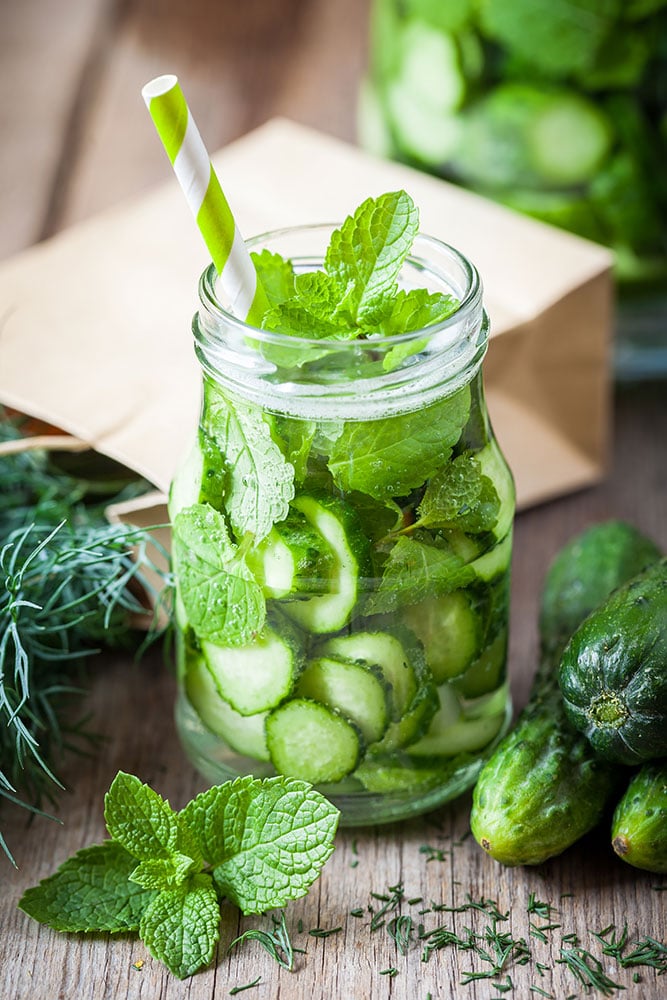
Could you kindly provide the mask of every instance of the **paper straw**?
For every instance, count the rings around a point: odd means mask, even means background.
[[[142,94],[157,130],[219,275],[222,286],[231,303],[231,311],[239,318],[258,326],[268,305],[267,298],[216,174],[200,134],[175,75],[165,75],[153,79],[142,88]]]

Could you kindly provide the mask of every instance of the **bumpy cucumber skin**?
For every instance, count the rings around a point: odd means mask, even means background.
[[[637,868],[657,873],[667,873],[667,759],[659,762],[645,764],[632,778],[625,793],[617,805],[612,822],[612,846],[617,855],[629,864]]]
[[[617,587],[660,559],[662,554],[655,544],[627,523],[619,520],[611,520],[593,525],[566,544],[553,560],[543,589],[540,618],[540,633],[547,639],[549,646],[565,645],[584,619],[601,605]]]
[[[474,789],[471,828],[476,840],[494,859],[508,866],[536,865],[560,853],[597,824],[612,789],[613,775],[611,768],[593,757],[585,737],[574,733],[565,717],[556,694],[535,704],[522,716],[518,726],[507,735],[482,770]]]
[[[585,737],[568,721],[558,686],[558,666],[563,647],[570,634],[599,602],[646,566],[656,546],[629,526],[615,520],[594,526],[573,539],[552,563],[543,588],[540,625],[542,654],[528,705],[522,712],[514,729],[503,739],[481,771],[473,795],[470,829],[483,850],[505,865],[539,864],[562,852],[597,824],[612,793],[618,767],[599,760]]]
[[[605,759],[631,765],[667,755],[667,558],[649,567],[617,591],[577,629],[564,651],[560,667],[559,678],[566,713],[574,726],[585,734],[597,753]]]

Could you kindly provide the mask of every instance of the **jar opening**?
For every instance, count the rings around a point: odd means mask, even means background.
[[[432,400],[453,391],[472,378],[479,367],[487,347],[489,323],[483,313],[481,280],[476,269],[458,250],[432,237],[419,233],[399,275],[399,286],[407,290],[421,288],[454,296],[459,304],[450,316],[436,323],[402,334],[388,336],[381,333],[345,340],[318,339],[267,331],[248,324],[231,313],[213,264],[201,276],[199,290],[201,307],[193,322],[196,352],[205,374],[244,398],[259,401],[280,411],[303,415],[318,403],[318,416],[325,416],[344,400],[356,400],[360,413],[345,413],[346,419],[366,419],[379,406],[384,415],[425,405],[425,395]],[[321,270],[330,236],[337,224],[320,224],[272,231],[247,241],[249,251],[269,250],[291,260],[296,273]]]

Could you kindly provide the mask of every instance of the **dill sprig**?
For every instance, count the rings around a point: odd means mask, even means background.
[[[127,481],[127,473],[112,463],[98,480],[64,471],[44,452],[24,452],[0,457],[0,764],[0,798],[40,813],[44,800],[55,804],[61,784],[56,774],[64,753],[95,745],[97,737],[86,729],[86,719],[73,717],[72,702],[84,693],[85,659],[104,647],[139,646],[138,633],[130,628],[133,615],[147,612],[142,599],[147,594],[157,601],[153,578],[168,582],[168,574],[156,565],[158,548],[149,531],[108,524],[103,511],[108,502],[140,492],[146,485]],[[11,440],[20,435],[14,424],[0,421],[0,439]],[[0,845],[12,862],[11,852],[0,832]],[[75,456],[83,473],[82,456]]]
[[[279,918],[272,914],[273,930],[268,931],[252,928],[247,930],[233,940],[228,947],[228,951],[232,950],[235,946],[247,940],[256,940],[281,967],[291,971],[294,963],[294,952],[298,950],[293,947],[285,921],[285,913],[282,909]]]
[[[578,945],[560,948],[560,958],[555,960],[559,963],[566,964],[575,977],[586,987],[593,987],[605,996],[611,996],[615,991],[625,989],[622,985],[614,981],[607,975],[601,962],[589,951]]]

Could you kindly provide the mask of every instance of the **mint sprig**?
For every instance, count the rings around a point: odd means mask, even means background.
[[[136,932],[154,957],[163,962],[180,979],[211,963],[219,937],[221,898],[226,897],[247,914],[282,907],[290,900],[306,894],[332,852],[339,811],[306,782],[281,776],[262,780],[245,777],[210,788],[178,812],[137,777],[119,771],[105,798],[105,822],[112,839],[77,852],[49,877],[24,893],[18,907],[37,921],[62,932]]]
[[[260,323],[264,329],[286,335],[282,344],[262,344],[263,355],[280,367],[298,367],[315,362],[328,354],[327,343],[401,334],[422,329],[446,318],[458,309],[458,300],[447,294],[420,289],[399,289],[399,274],[411,249],[419,227],[419,213],[410,196],[403,189],[367,199],[332,233],[321,271],[294,273],[289,261],[267,251],[253,254],[253,260],[263,283],[269,290],[270,307]],[[383,368],[389,372],[411,355],[424,349],[428,338],[398,344],[386,353],[383,360]],[[290,342],[288,338],[306,338],[311,342],[308,347]],[[322,348],[312,345],[313,340],[322,341]]]

